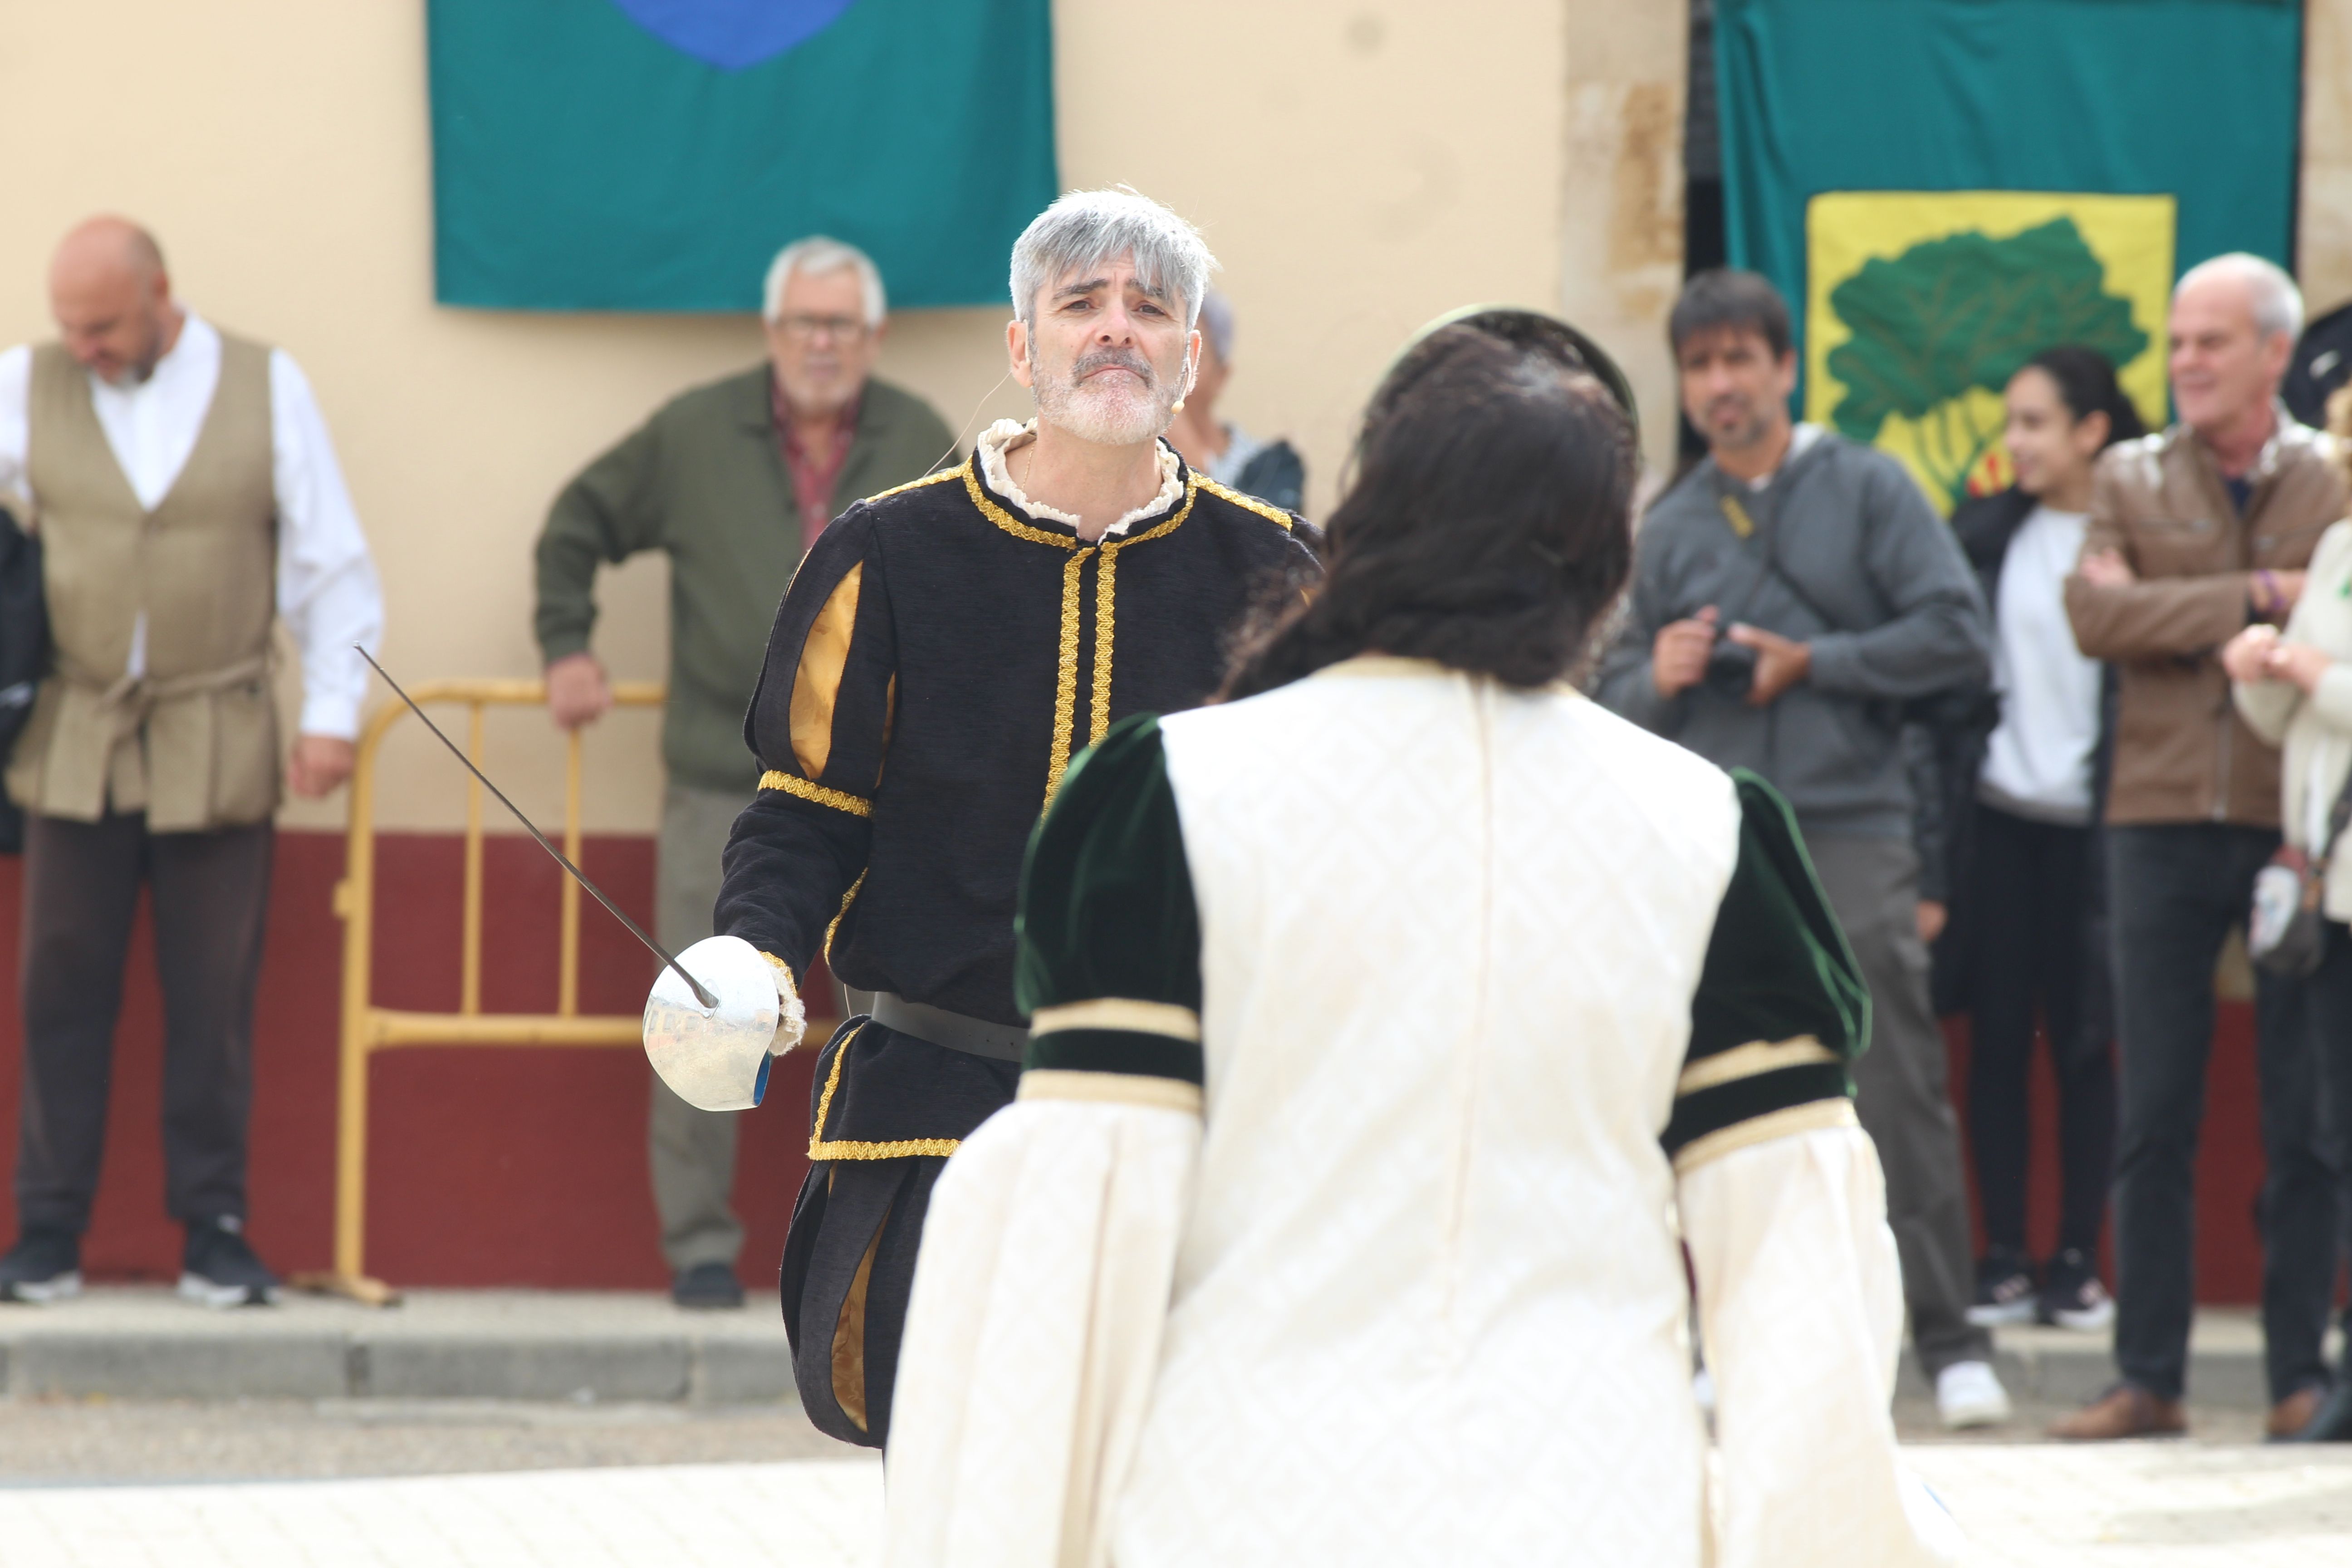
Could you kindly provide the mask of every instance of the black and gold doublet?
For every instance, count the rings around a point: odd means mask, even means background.
[[[820,950],[846,985],[1013,1028],[1013,917],[1024,849],[1075,753],[1103,736],[1118,717],[1196,707],[1221,681],[1229,639],[1255,599],[1272,585],[1304,583],[1315,569],[1297,519],[1181,468],[1177,501],[1090,545],[1064,524],[1033,521],[991,489],[977,460],[852,506],[825,531],[793,581],[775,623],[745,732],[765,776],[729,841],[716,926],[773,956],[799,984]],[[946,1047],[868,1020],[850,1020],[819,1058],[812,1109],[811,1173],[797,1205],[784,1261],[782,1296],[803,1403],[818,1426],[845,1440],[879,1446],[886,1432],[897,1345],[929,1185],[955,1143],[1013,1096],[1020,1064]]]

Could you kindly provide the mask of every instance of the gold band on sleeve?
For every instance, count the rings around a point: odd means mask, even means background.
[[[1796,1066],[1837,1062],[1839,1057],[1812,1036],[1805,1035],[1777,1042],[1753,1041],[1691,1062],[1679,1077],[1676,1092],[1679,1097],[1760,1074]]]
[[[873,807],[869,801],[778,771],[771,771],[762,775],[759,786],[764,790],[776,790],[861,817],[871,817]]]
[[[1199,1014],[1181,1005],[1126,998],[1102,998],[1038,1009],[1031,1017],[1032,1037],[1065,1030],[1108,1029],[1155,1035],[1197,1044],[1202,1039]]]
[[[1022,1075],[1016,1099],[1024,1100],[1047,1100],[1122,1104],[1201,1114],[1203,1102],[1202,1086],[1177,1079],[1125,1073],[1050,1069],[1031,1069]]]
[[[1712,1161],[1750,1147],[1808,1131],[1837,1128],[1860,1128],[1852,1100],[1840,1097],[1785,1108],[1727,1127],[1693,1141],[1674,1156],[1673,1164],[1676,1175],[1685,1175]]]

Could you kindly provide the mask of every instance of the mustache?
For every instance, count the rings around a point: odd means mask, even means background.
[[[1114,367],[1125,369],[1134,374],[1148,387],[1156,384],[1157,378],[1150,363],[1139,354],[1129,350],[1111,349],[1099,351],[1080,356],[1072,365],[1069,380],[1074,384],[1101,370]]]

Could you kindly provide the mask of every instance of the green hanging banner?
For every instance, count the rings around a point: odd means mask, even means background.
[[[822,232],[860,246],[878,263],[894,307],[1003,303],[1011,243],[1058,192],[1054,147],[1049,0],[428,0],[437,300],[449,305],[538,310],[745,311],[757,307],[763,269],[782,244]]]
[[[2301,11],[2284,0],[1717,0],[1716,36],[1729,258],[1772,279],[1799,319],[1804,416],[1896,454],[1940,505],[2010,482],[2000,438],[2002,387],[2026,357],[2061,342],[2084,342],[2108,354],[2151,426],[2165,420],[2165,318],[2177,273],[2215,254],[2243,249],[2290,265],[2300,93]]]

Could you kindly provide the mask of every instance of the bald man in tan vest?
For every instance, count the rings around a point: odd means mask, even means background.
[[[261,955],[282,757],[270,674],[273,624],[284,617],[302,655],[303,715],[282,777],[300,795],[323,796],[349,775],[366,671],[352,648],[380,642],[383,606],[373,564],[309,384],[283,353],[218,331],[173,300],[159,247],[137,226],[109,216],[80,225],[59,247],[48,281],[59,342],[0,353],[0,488],[29,495],[44,550],[44,584],[56,655],[5,773],[9,795],[26,811],[23,962],[25,1077],[16,1181],[18,1239],[0,1263],[0,1300],[50,1301],[79,1290],[80,1242],[99,1175],[114,1032],[132,912],[142,882],[149,886],[165,1013],[163,1107],[167,1211],[187,1229],[180,1293],[211,1306],[261,1304],[278,1285],[244,1236],[253,998]]]

